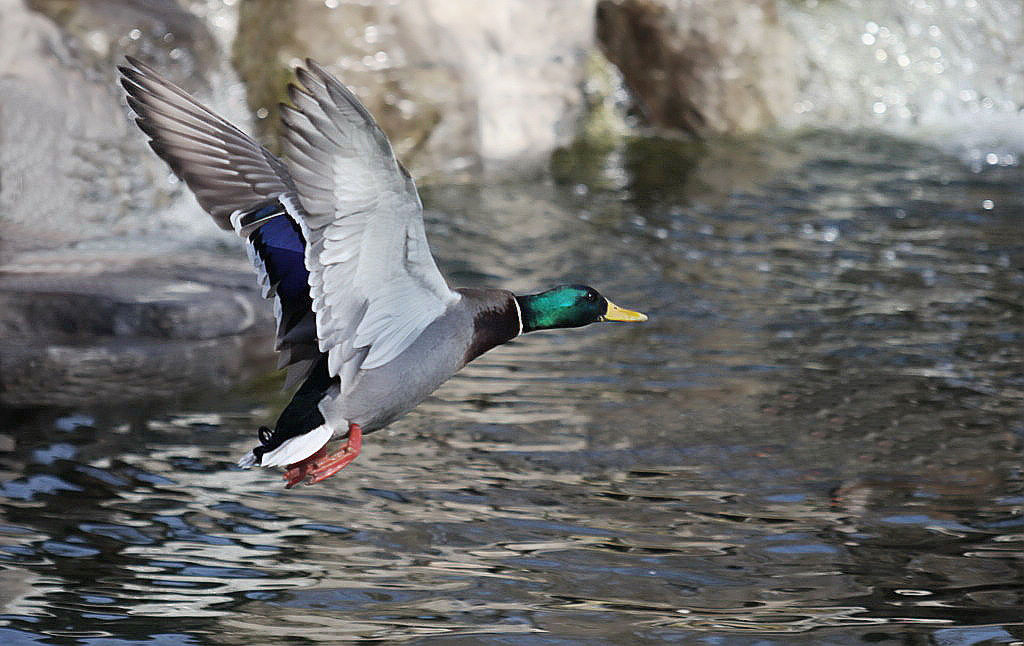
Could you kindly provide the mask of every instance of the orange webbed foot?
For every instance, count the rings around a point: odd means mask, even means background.
[[[362,440],[362,428],[358,425],[353,423],[349,425],[348,438],[344,446],[330,455],[326,454],[326,446],[307,458],[289,466],[283,477],[287,481],[286,488],[291,488],[309,477],[308,484],[312,485],[330,477],[355,460],[361,452]]]

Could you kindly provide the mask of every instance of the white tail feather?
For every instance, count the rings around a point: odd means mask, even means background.
[[[326,444],[332,438],[333,430],[326,425],[322,425],[304,434],[288,439],[275,449],[264,454],[260,464],[265,467],[276,466],[284,466],[298,462],[312,455]],[[245,468],[256,465],[255,456],[250,452],[238,462],[239,466]]]

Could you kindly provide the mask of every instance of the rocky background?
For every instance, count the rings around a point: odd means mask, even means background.
[[[0,3],[0,166],[4,267],[31,261],[23,252],[73,248],[86,257],[88,248],[151,252],[153,246],[193,238],[218,239],[130,122],[114,69],[126,54],[143,58],[233,121],[255,132],[274,149],[278,135],[278,107],[295,64],[309,55],[326,64],[358,93],[392,138],[399,155],[422,182],[542,174],[553,151],[581,137],[624,133],[627,123],[669,128],[691,135],[752,132],[773,125],[793,108],[795,90],[793,37],[780,25],[775,1],[533,0],[410,0],[366,3],[325,0],[4,0]]]
[[[240,241],[216,228],[146,145],[130,119],[114,70],[127,54],[143,58],[230,120],[277,147],[277,108],[295,64],[308,55],[325,64],[356,91],[392,138],[398,154],[422,184],[544,176],[556,152],[581,145],[607,149],[640,129],[690,139],[747,135],[779,127],[822,125],[893,127],[1005,116],[1016,126],[1024,99],[1024,73],[1006,79],[1005,69],[1019,70],[1023,26],[1019,3],[946,0],[941,14],[928,2],[821,2],[811,0],[447,0],[0,0],[0,302],[0,391],[3,401],[21,404],[45,399],[45,380],[68,381],[58,368],[89,363],[97,346],[108,354],[89,365],[116,364],[128,340],[228,338],[265,326],[269,311],[254,292],[237,292],[247,268],[236,250]],[[973,140],[969,158],[1014,163],[1020,147],[996,132],[993,147]],[[222,313],[226,285],[246,300],[227,327],[210,326],[201,309]],[[173,334],[153,312],[155,293],[161,306],[177,312]],[[232,371],[227,357],[212,369],[217,376]],[[95,326],[95,320],[132,320],[132,324]],[[60,361],[44,356],[62,342]]]

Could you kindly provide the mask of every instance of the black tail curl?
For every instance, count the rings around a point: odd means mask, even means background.
[[[257,434],[260,444],[252,450],[256,465],[261,465],[263,455],[280,447],[285,441],[312,431],[325,423],[318,405],[335,379],[329,375],[327,367],[327,354],[324,353],[307,379],[294,395],[292,400],[280,415],[273,429],[263,425],[258,429]]]

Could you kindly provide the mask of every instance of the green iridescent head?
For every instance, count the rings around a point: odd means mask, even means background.
[[[522,314],[523,332],[547,329],[579,327],[600,321],[647,321],[646,315],[616,306],[591,287],[583,285],[561,285],[541,293],[516,297]]]

